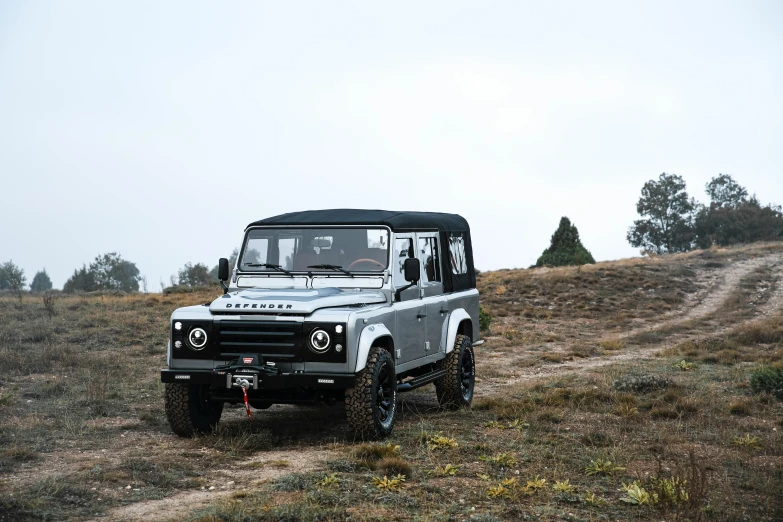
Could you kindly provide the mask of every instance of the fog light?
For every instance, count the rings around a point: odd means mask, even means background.
[[[343,331],[343,327],[342,325],[338,325],[335,327],[335,331],[337,334],[341,334]]]
[[[182,347],[182,342],[178,340],[176,342],[175,340],[174,347],[178,349]]]
[[[339,353],[340,352],[343,350],[343,346],[341,344],[337,344],[335,347],[335,351]]]
[[[180,322],[175,322],[174,325],[174,329],[179,331],[180,330],[182,329],[182,323]]]

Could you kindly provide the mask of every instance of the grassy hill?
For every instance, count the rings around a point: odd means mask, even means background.
[[[402,396],[402,415],[391,438],[378,445],[347,439],[342,405],[305,407],[277,406],[246,419],[241,409],[227,409],[217,433],[188,441],[173,437],[164,419],[158,371],[165,363],[168,317],[175,307],[211,301],[216,291],[189,294],[59,297],[47,308],[41,296],[0,297],[0,520],[151,520],[479,520],[778,520],[783,517],[783,403],[771,394],[752,391],[749,377],[758,368],[783,364],[783,244],[761,245],[601,263],[580,268],[489,271],[478,276],[483,307],[495,317],[477,354],[478,375],[474,408],[458,412],[439,412],[432,386]]]

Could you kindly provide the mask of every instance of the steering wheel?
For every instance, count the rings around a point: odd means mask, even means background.
[[[367,258],[364,258],[353,261],[347,268],[347,270],[353,269],[355,265],[365,262],[372,263],[378,266],[382,269],[386,267],[385,266],[384,264],[374,259]]]

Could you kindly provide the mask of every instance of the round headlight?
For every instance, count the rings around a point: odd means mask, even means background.
[[[320,353],[324,352],[329,349],[330,342],[330,338],[329,334],[325,331],[321,329],[316,329],[311,333],[310,338],[310,344],[313,350]]]
[[[191,330],[188,336],[188,340],[191,347],[195,350],[199,350],[203,349],[206,344],[207,340],[207,335],[205,331],[201,328],[196,327]]]
[[[179,331],[180,330],[182,329],[182,323],[180,322],[175,322],[174,325],[174,329]]]

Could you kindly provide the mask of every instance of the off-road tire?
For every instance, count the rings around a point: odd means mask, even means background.
[[[446,369],[446,375],[435,381],[436,395],[440,406],[449,409],[457,409],[470,406],[474,394],[475,374],[475,362],[471,337],[464,335],[457,335],[453,350],[442,360],[438,364],[438,369]],[[463,362],[468,363],[472,370],[472,377],[468,377],[469,385],[466,390],[463,386]],[[464,359],[470,357],[469,362]]]
[[[210,400],[207,386],[185,384],[181,383],[166,383],[164,397],[165,410],[168,421],[173,432],[177,435],[183,437],[191,437],[196,434],[210,432],[218,423],[222,414],[223,403]]]
[[[387,351],[380,347],[372,347],[365,368],[358,374],[355,386],[345,391],[345,406],[349,426],[356,436],[365,439],[378,439],[386,437],[391,433],[396,416],[397,406],[397,393],[396,378],[393,359]],[[379,388],[383,383],[387,386],[386,390],[381,396],[380,402],[385,398],[389,408],[384,419],[383,411],[379,408]],[[384,383],[380,382],[381,375],[385,375]]]

